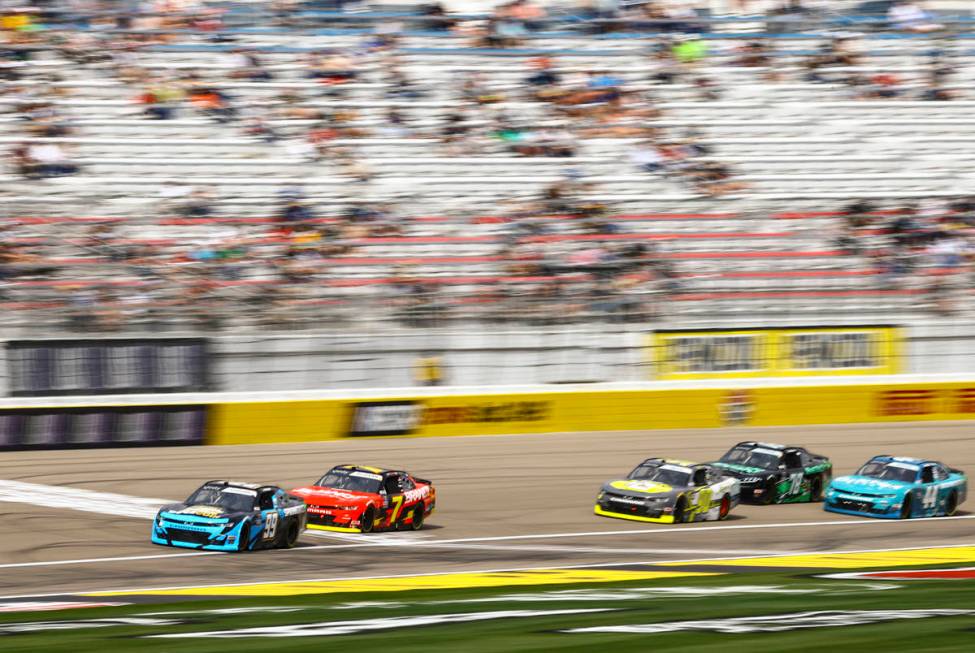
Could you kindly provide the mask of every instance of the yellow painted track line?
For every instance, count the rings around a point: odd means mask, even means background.
[[[130,591],[89,592],[82,596],[166,595],[171,596],[287,596],[349,592],[386,592],[425,589],[454,589],[478,587],[496,587],[609,582],[700,576],[722,575],[715,572],[695,572],[654,570],[636,571],[605,569],[539,569],[541,570],[459,573],[387,578],[257,583],[249,585],[233,585]]]
[[[858,568],[885,567],[963,563],[975,562],[975,546],[956,546],[958,547],[921,548],[890,551],[810,554],[752,557],[716,560],[704,559],[692,562],[676,562],[662,563],[661,566],[683,566],[694,564],[714,566],[803,568],[846,569]]]

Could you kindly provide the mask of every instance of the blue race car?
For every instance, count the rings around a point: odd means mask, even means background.
[[[854,515],[893,519],[903,519],[919,517],[952,516],[967,496],[967,479],[965,473],[936,461],[881,455],[872,458],[853,475],[834,478],[827,488],[824,507],[827,511]]]
[[[209,550],[240,551],[268,548],[290,548],[294,546],[307,521],[307,507],[303,500],[287,493],[279,487],[229,481],[214,480],[206,482],[183,503],[166,505],[161,508],[153,523],[151,541],[156,544]]]

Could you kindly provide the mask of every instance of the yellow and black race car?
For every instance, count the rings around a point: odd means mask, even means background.
[[[677,523],[725,519],[740,500],[740,485],[738,480],[722,474],[721,470],[710,465],[658,458],[650,458],[638,465],[626,478],[605,483],[598,494],[594,511],[597,515],[644,522]]]

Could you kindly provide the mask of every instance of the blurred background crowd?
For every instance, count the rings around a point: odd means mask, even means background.
[[[2,4],[0,55],[0,145],[6,152],[0,180],[0,323],[25,329],[340,328],[369,323],[426,326],[472,322],[563,323],[576,320],[649,321],[749,314],[859,314],[920,311],[948,314],[966,310],[975,258],[975,199],[968,197],[966,147],[975,137],[966,87],[971,74],[969,12],[911,2],[838,3],[806,0],[709,2],[595,0],[566,4],[532,2],[373,5],[337,2],[63,1]]]

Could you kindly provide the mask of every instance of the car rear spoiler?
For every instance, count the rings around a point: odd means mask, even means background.
[[[420,483],[426,484],[431,486],[433,485],[432,481],[413,476],[414,480]]]
[[[949,471],[952,473],[960,474],[965,475],[964,471],[960,469],[949,467]]]

